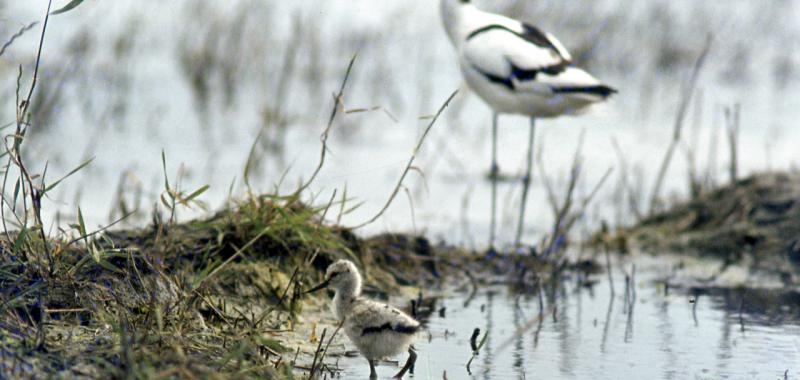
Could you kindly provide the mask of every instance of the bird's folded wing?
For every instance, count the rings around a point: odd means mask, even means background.
[[[527,88],[534,90],[541,86],[537,81],[540,75],[554,76],[564,72],[571,63],[569,54],[557,40],[550,35],[540,31],[534,27],[523,24],[516,25],[507,25],[496,24],[477,29],[470,34],[462,46],[464,58],[473,68],[494,82],[502,83],[516,90],[523,90]]]
[[[418,323],[400,311],[390,306],[370,301],[365,300],[354,306],[350,321],[356,330],[360,330],[362,335],[367,335],[373,333],[377,333],[388,330],[403,333],[410,329],[415,330],[418,325]]]

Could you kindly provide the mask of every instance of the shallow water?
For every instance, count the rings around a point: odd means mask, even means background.
[[[162,149],[172,180],[182,167],[182,188],[190,191],[208,183],[212,187],[202,196],[212,211],[225,203],[233,181],[234,196],[244,194],[242,175],[249,150],[262,127],[265,110],[282,103],[288,123],[281,153],[266,150],[251,182],[255,191],[269,191],[288,169],[284,190],[291,189],[318,164],[319,137],[347,62],[356,51],[360,56],[345,98],[347,109],[381,106],[393,116],[380,111],[343,114],[334,128],[328,159],[312,189],[318,200],[327,201],[334,190],[364,204],[341,220],[353,226],[371,218],[383,206],[427,121],[418,118],[432,114],[453,90],[462,86],[453,52],[439,24],[438,10],[434,0],[171,1],[88,1],[69,14],[51,19],[38,92],[58,99],[48,120],[30,130],[27,153],[36,174],[49,162],[48,178],[57,178],[92,156],[93,164],[52,191],[43,206],[47,226],[75,221],[79,205],[90,229],[116,219],[121,198],[140,212],[127,223],[137,227],[149,221],[151,208],[163,190]],[[699,166],[724,183],[727,158],[722,107],[742,103],[740,172],[796,167],[800,112],[800,75],[797,70],[800,2],[736,0],[692,1],[484,1],[479,5],[520,15],[557,35],[572,52],[583,50],[592,73],[621,89],[614,101],[580,117],[540,122],[538,140],[544,149],[540,159],[558,189],[563,189],[580,134],[586,130],[581,194],[587,193],[609,166],[617,168],[580,226],[591,228],[601,219],[624,223],[632,220],[616,183],[622,171],[611,143],[616,139],[627,161],[630,178],[646,199],[660,158],[669,140],[682,85],[708,31],[717,37],[699,85],[704,95],[687,120],[683,136],[697,148]],[[443,298],[447,318],[433,317],[430,323],[431,340],[420,340],[416,379],[440,379],[446,369],[449,379],[582,378],[782,378],[785,370],[797,378],[800,346],[796,297],[743,304],[744,332],[739,324],[739,294],[710,291],[692,305],[688,291],[673,290],[668,295],[653,283],[658,269],[641,270],[635,307],[627,314],[618,273],[616,297],[611,299],[604,275],[592,289],[568,281],[544,303],[557,311],[521,334],[514,333],[539,313],[537,295],[512,295],[503,287],[482,289],[467,308],[459,292]],[[381,219],[358,233],[414,231],[470,247],[482,247],[488,236],[489,109],[464,90],[426,142],[415,164],[424,174],[407,178],[408,198],[401,194]],[[2,125],[13,118],[12,100],[19,63],[30,74],[38,35],[35,29],[18,40],[0,60],[0,81],[6,103],[0,104]],[[227,37],[212,54],[208,105],[200,108],[180,52],[210,44],[204,37],[219,34]],[[504,173],[519,174],[523,161],[528,121],[517,117],[502,117],[500,165]],[[532,186],[526,241],[536,241],[549,231],[553,220],[539,170]],[[46,0],[30,0],[0,5],[6,37],[42,15]],[[513,233],[520,186],[503,185],[500,189],[501,241],[509,241]],[[667,175],[664,194],[685,194],[687,163],[684,143]],[[488,343],[468,375],[463,367],[470,355],[468,339],[475,326],[491,332]],[[300,52],[287,94],[277,96],[285,53],[299,43]],[[367,371],[364,359],[345,359],[343,378],[359,377]],[[233,76],[235,98],[226,103],[224,73]],[[292,20],[301,20],[302,38],[293,40]],[[207,213],[196,208],[179,212],[184,219]],[[235,25],[246,25],[241,36],[227,33]],[[269,128],[267,146],[280,134]],[[383,366],[382,376],[396,370]]]
[[[615,272],[615,296],[611,298],[606,274],[597,274],[590,279],[599,281],[590,287],[579,285],[575,278],[566,280],[555,291],[545,290],[543,318],[539,318],[539,300],[537,294],[511,293],[506,286],[495,286],[479,290],[467,305],[468,293],[454,293],[442,299],[439,305],[446,308],[445,318],[433,313],[426,332],[416,344],[418,357],[414,379],[442,379],[445,371],[448,379],[734,379],[783,379],[785,372],[790,380],[800,376],[800,293],[777,290],[730,290],[666,289],[658,283],[664,266],[653,262],[649,266],[641,266],[636,276],[636,301],[631,309],[625,302],[623,277],[620,271]],[[339,361],[345,379],[366,378],[370,370],[363,358],[344,358]],[[469,339],[475,327],[490,332],[486,344],[471,366],[472,374],[467,373],[465,366],[471,354]],[[399,369],[388,364],[379,367],[380,378],[388,378]]]
[[[168,171],[174,182],[180,167],[183,190],[212,185],[202,197],[213,211],[225,203],[233,182],[234,195],[244,194],[243,168],[269,108],[281,106],[287,120],[284,137],[271,126],[260,143],[264,152],[250,182],[255,191],[270,191],[286,171],[284,190],[291,190],[318,165],[319,137],[347,62],[354,53],[360,53],[345,99],[347,109],[381,107],[394,116],[379,111],[342,114],[330,140],[328,160],[312,189],[318,200],[328,200],[335,189],[363,205],[341,219],[345,225],[357,225],[372,217],[388,198],[427,120],[461,81],[454,54],[440,24],[436,0],[234,1],[177,1],[165,3],[118,0],[111,2],[85,2],[73,12],[51,19],[38,92],[54,107],[29,134],[28,157],[32,170],[39,173],[48,161],[48,178],[57,178],[92,156],[94,163],[53,190],[44,205],[46,224],[74,222],[79,205],[90,229],[120,217],[120,200],[140,212],[126,222],[132,226],[147,223],[164,185],[160,152],[166,151]],[[541,161],[557,190],[563,189],[581,132],[586,130],[581,194],[587,193],[610,166],[616,169],[589,213],[585,224],[595,227],[599,219],[630,223],[616,184],[623,171],[611,143],[615,138],[628,162],[630,179],[647,198],[660,157],[670,136],[681,87],[708,32],[718,36],[699,84],[703,94],[698,111],[691,110],[684,132],[686,140],[695,142],[699,167],[713,166],[709,173],[721,183],[725,178],[727,157],[721,108],[742,103],[740,172],[795,166],[795,144],[800,132],[790,126],[799,116],[800,76],[797,72],[797,1],[761,3],[750,1],[652,1],[594,0],[521,2],[509,0],[479,2],[483,8],[515,14],[554,33],[600,78],[621,89],[614,101],[579,117],[540,122]],[[473,95],[464,90],[428,138],[415,164],[425,176],[414,173],[407,178],[408,196],[401,194],[380,221],[361,230],[365,235],[387,231],[422,232],[466,245],[483,246],[488,236],[489,184],[484,180],[489,164],[489,110]],[[517,117],[501,118],[500,166],[503,173],[519,175],[524,164],[528,121]],[[0,60],[0,79],[6,99],[13,99],[18,63],[28,73],[32,70],[38,36],[35,29],[20,38]],[[526,241],[539,240],[553,222],[541,173],[537,170],[532,188]],[[6,36],[43,14],[46,0],[11,2],[0,9],[6,23],[0,25]],[[512,239],[520,186],[500,186],[501,242]],[[686,192],[686,161],[684,144],[667,174],[664,195]],[[197,105],[203,97],[191,75],[198,69],[207,69],[206,106]],[[290,49],[297,48],[296,69],[287,75],[282,67]],[[14,119],[10,103],[0,109],[2,120]],[[178,213],[183,219],[204,214],[197,208]],[[283,76],[290,78],[282,95],[278,88]],[[710,142],[715,132],[720,139],[715,153]],[[264,148],[285,143],[281,152]],[[300,33],[291,24],[299,19]]]

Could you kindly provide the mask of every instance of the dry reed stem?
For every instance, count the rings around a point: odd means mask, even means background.
[[[351,59],[349,63],[338,93],[335,95],[333,107],[326,127],[321,137],[321,145],[320,159],[318,165],[309,180],[300,186],[295,193],[297,196],[308,188],[314,181],[323,167],[328,149],[327,144],[328,137],[333,125],[335,119],[339,111],[339,106],[342,101],[342,97],[347,83],[350,77],[357,55],[354,55]]]
[[[404,179],[413,168],[413,163],[425,140],[430,131],[446,108],[447,108],[458,92],[458,90],[453,92],[439,109],[426,128],[419,140],[398,182],[384,206],[374,217],[367,221],[352,228],[353,229],[359,229],[374,222],[380,218],[390,206],[402,187]]]
[[[683,124],[701,72],[703,68],[712,45],[713,37],[709,35],[699,56],[694,65],[690,79],[684,87],[681,95],[681,99],[674,126],[673,137],[660,166],[653,189],[649,209],[649,214],[652,215],[656,212],[663,182],[675,151],[680,142]]]

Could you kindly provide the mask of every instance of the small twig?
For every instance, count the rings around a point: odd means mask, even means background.
[[[256,242],[262,237],[267,234],[271,227],[266,227],[257,235],[240,248],[232,255],[225,261],[221,264],[205,277],[199,281],[192,291],[196,293],[197,291],[203,283],[214,276],[231,262],[237,258],[246,250]]]
[[[323,350],[319,360],[320,365],[322,365],[325,356],[327,352],[329,347],[336,336],[343,326],[343,325],[345,321],[346,320],[342,319],[337,327],[334,332],[329,339],[328,342]],[[323,334],[323,338],[322,338],[324,341],[324,331]]]
[[[481,343],[477,343],[477,339],[480,334],[480,328],[475,328],[470,339],[470,344],[472,351],[472,355],[466,365],[466,368],[469,374],[471,374],[471,369],[470,367],[472,362],[479,354],[480,349],[484,346],[488,336],[488,331],[486,332],[480,342]]]
[[[68,309],[45,309],[45,312],[49,314],[56,313],[78,313],[87,311],[87,309],[83,308],[70,308]]]
[[[729,142],[730,158],[729,174],[731,183],[735,183],[738,178],[738,137],[740,129],[740,104],[735,104],[732,112],[730,108],[725,108],[725,119],[726,121],[728,138]]]
[[[24,103],[18,106],[22,109],[20,113],[23,117],[18,118],[18,123],[22,121],[29,107],[36,85],[38,79],[38,75],[45,36],[49,19],[52,0],[48,1],[47,13],[44,20],[37,53],[34,69],[34,73],[28,95]]]
[[[572,227],[577,220],[584,215],[588,206],[608,179],[613,172],[613,168],[609,168],[601,178],[589,194],[581,202],[580,207],[576,213],[568,219],[562,230],[568,232]]]
[[[322,349],[322,345],[325,339],[326,334],[328,329],[323,329],[318,345],[315,351],[315,353],[310,370],[309,376],[309,380],[314,378],[314,375],[317,369],[318,359]]]
[[[684,120],[701,72],[712,44],[713,38],[709,35],[703,48],[695,64],[690,78],[683,90],[682,96],[674,126],[673,138],[663,158],[653,189],[651,196],[649,215],[656,213],[662,185],[674,153],[681,139],[681,133]]]
[[[406,186],[402,186],[408,199],[411,216],[412,225],[414,236],[418,236],[418,231],[416,223],[416,218],[415,214],[413,198],[409,190]]]
[[[312,184],[323,167],[328,149],[327,144],[328,137],[333,125],[335,119],[339,111],[339,107],[347,83],[350,77],[357,55],[354,55],[351,59],[349,63],[338,93],[335,97],[333,107],[326,127],[320,138],[322,145],[321,147],[320,158],[318,165],[307,182],[301,185],[294,194],[300,195],[304,191]]]
[[[614,283],[613,280],[611,263],[610,259],[608,237],[609,232],[608,225],[603,221],[601,229],[602,233],[602,244],[604,252],[606,264],[606,269],[608,277],[609,284],[610,296],[613,299],[615,295]]]
[[[616,138],[612,138],[612,145],[617,155],[621,171],[620,175],[623,189],[627,196],[628,209],[633,213],[637,221],[643,219],[643,216],[640,207],[641,194],[637,194],[630,182],[629,178],[629,168],[627,160]],[[622,199],[625,199],[624,194]]]
[[[475,328],[470,338],[470,345],[473,352],[477,350],[477,338],[479,337],[480,333],[480,328]]]
[[[426,137],[440,116],[449,105],[459,91],[455,90],[448,98],[438,111],[426,128],[419,140],[398,182],[386,203],[380,211],[371,219],[351,229],[359,229],[374,222],[380,218],[390,206],[402,187],[404,179],[411,170],[414,161]]]
[[[68,247],[73,244],[81,240],[83,240],[103,232],[114,226],[119,223],[138,212],[138,210],[134,210],[124,215],[118,219],[109,224],[83,236],[80,236],[69,241],[64,247]]]
[[[537,159],[540,176],[544,185],[547,194],[548,202],[551,208],[553,215],[557,215],[559,211],[558,202],[556,197],[555,192],[551,183],[548,175],[545,168],[544,161],[545,160]],[[544,147],[540,145],[539,152],[541,152]]]
[[[286,286],[279,299],[278,302],[279,305],[285,306],[284,303],[285,298],[287,295],[290,287],[294,282],[299,270],[300,269],[297,265],[294,269],[292,274],[289,280],[286,285]]]
[[[636,283],[635,279],[636,271],[636,265],[632,263],[631,278],[631,305],[635,304],[636,298],[637,297],[636,290]]]
[[[7,41],[0,49],[0,56],[2,56],[6,51],[13,43],[15,40],[34,27],[40,22],[34,21],[29,24],[24,26]]]
[[[581,169],[581,155],[585,134],[582,130],[577,147],[574,154],[572,164],[570,168],[570,175],[563,203],[560,207],[552,207],[555,212],[551,235],[547,245],[544,250],[544,257],[549,256],[552,251],[558,248],[557,244],[564,232],[564,221],[572,207],[573,202],[574,192],[580,179]],[[555,198],[554,196],[551,200],[551,205]],[[549,192],[549,185],[546,184]]]
[[[701,129],[704,98],[704,93],[702,89],[698,89],[694,109],[692,135],[685,145],[685,150],[687,165],[687,176],[690,194],[691,199],[696,199],[704,190],[701,176],[699,175],[697,159],[697,146],[700,140],[699,135]]]
[[[745,331],[745,326],[743,314],[743,310],[745,301],[745,297],[747,293],[747,290],[744,290],[743,294],[741,296],[739,308],[738,312],[739,316],[740,329],[742,333],[743,332]]]
[[[630,286],[631,284],[630,277],[626,272],[625,275],[625,292],[624,296],[623,313],[627,313],[628,308],[630,303]],[[623,268],[623,272],[624,274],[624,270]]]
[[[465,275],[469,280],[472,287],[471,292],[465,300],[463,304],[463,308],[467,308],[476,295],[478,290],[478,284],[477,280],[474,276],[466,267],[463,271]]]

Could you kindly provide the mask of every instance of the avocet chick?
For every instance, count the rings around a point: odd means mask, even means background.
[[[362,279],[357,268],[353,262],[346,260],[339,260],[329,266],[326,272],[325,281],[306,292],[310,293],[328,287],[335,289],[334,304],[334,311],[337,319],[344,321],[343,330],[364,357],[368,360],[370,367],[370,379],[377,379],[377,374],[375,368],[376,361],[382,359],[398,355],[407,350],[409,357],[404,366],[394,377],[400,379],[413,365],[417,356],[411,344],[416,334],[420,329],[420,323],[408,315],[393,307],[367,299],[361,296],[361,289]]]

